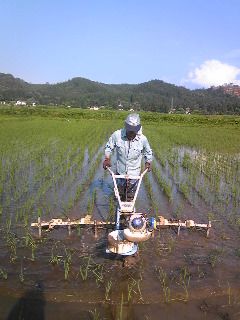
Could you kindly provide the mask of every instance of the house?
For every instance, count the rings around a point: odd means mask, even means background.
[[[175,108],[171,108],[169,112],[167,113],[172,114],[176,112],[176,109]]]
[[[18,100],[15,104],[16,105],[20,105],[25,106],[28,104],[24,101],[22,101]]]

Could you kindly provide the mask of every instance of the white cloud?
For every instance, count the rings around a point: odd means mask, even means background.
[[[222,85],[226,83],[231,83],[240,84],[240,80],[237,79],[237,76],[240,75],[240,69],[232,65],[227,64],[217,60],[207,60],[202,64],[198,67],[191,71],[188,75],[188,79],[186,79],[186,82],[190,82],[201,86],[206,87]]]

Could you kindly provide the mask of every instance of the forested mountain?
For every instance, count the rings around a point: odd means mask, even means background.
[[[139,84],[105,84],[78,77],[65,82],[54,84],[34,84],[28,83],[9,74],[0,73],[0,101],[12,102],[18,100],[23,100],[29,103],[34,102],[38,104],[50,105],[67,105],[85,108],[92,106],[103,106],[115,109],[121,108],[126,109],[132,108],[136,110],[167,112],[172,108],[177,112],[183,112],[187,107],[192,111],[206,113],[233,113],[240,114],[240,98],[232,95],[226,94],[221,87],[217,88],[190,90],[183,87],[173,85],[160,80],[153,80]]]

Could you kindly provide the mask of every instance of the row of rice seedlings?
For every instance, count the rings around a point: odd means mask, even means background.
[[[158,209],[158,205],[157,201],[154,196],[154,194],[150,180],[148,175],[145,175],[144,180],[144,184],[149,198],[151,202],[153,213],[154,211],[156,216],[158,212],[159,211]]]
[[[96,189],[95,189],[92,194],[92,196],[93,197],[89,198],[87,206],[87,212],[89,215],[93,215],[94,208],[96,203],[97,191]]]
[[[162,177],[160,169],[159,170],[153,162],[153,164],[152,169],[153,173],[156,178],[159,185],[161,187],[168,198],[169,201],[172,201],[172,189],[169,183]]]
[[[102,159],[102,155],[100,152],[95,160],[95,161],[90,167],[87,175],[83,181],[82,182],[76,189],[75,195],[73,199],[73,203],[74,203],[79,200],[80,197],[83,191],[85,191],[89,185],[90,185],[98,168]],[[96,201],[97,195],[97,190],[94,190],[92,196],[92,198],[88,200],[87,210],[89,214],[92,214],[93,212]]]

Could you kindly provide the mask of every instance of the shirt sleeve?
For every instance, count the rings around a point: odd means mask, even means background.
[[[146,163],[147,162],[152,162],[153,153],[148,141],[148,140],[145,136],[143,147],[143,155]]]
[[[110,137],[105,147],[105,157],[110,157],[110,156],[115,148],[116,144],[115,133],[113,133]]]

